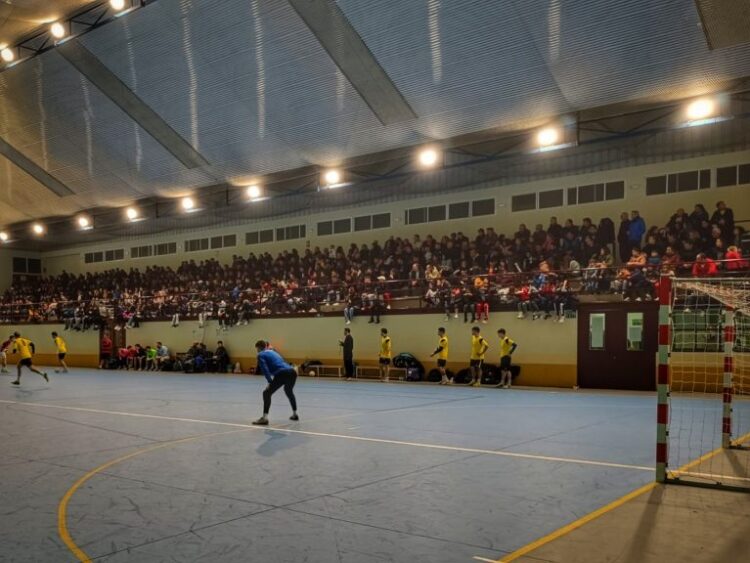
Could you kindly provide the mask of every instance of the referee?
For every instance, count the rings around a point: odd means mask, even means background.
[[[269,384],[263,392],[263,416],[251,423],[255,425],[268,426],[268,415],[270,408],[272,395],[282,387],[290,403],[293,413],[289,420],[298,421],[297,406],[296,400],[293,390],[297,377],[297,372],[291,365],[286,362],[278,352],[268,349],[268,343],[263,340],[258,340],[255,345],[257,352],[257,371],[265,376]]]
[[[343,349],[343,357],[346,381],[350,381],[355,375],[355,369],[353,356],[354,342],[350,328],[344,328],[344,340],[338,342]]]

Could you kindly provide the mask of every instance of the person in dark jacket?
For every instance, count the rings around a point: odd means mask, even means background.
[[[627,261],[631,254],[631,247],[628,234],[630,226],[630,220],[627,211],[620,214],[620,223],[617,237],[618,245],[618,257],[621,262]]]
[[[711,224],[718,225],[721,230],[721,237],[725,243],[732,244],[734,243],[734,218],[732,209],[727,207],[724,201],[719,201],[716,205],[716,209],[711,218]]]
[[[346,381],[350,381],[355,375],[355,369],[353,355],[354,341],[349,328],[344,328],[344,339],[338,342],[343,350],[343,357]]]

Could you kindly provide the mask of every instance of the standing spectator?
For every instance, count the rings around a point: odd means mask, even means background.
[[[230,363],[230,358],[227,350],[224,344],[220,339],[217,343],[217,347],[214,354],[215,364],[219,373],[227,373],[227,370]]]
[[[636,247],[640,247],[642,242],[643,237],[646,231],[646,227],[645,222],[636,209],[631,212],[631,218],[628,227],[628,243],[631,248]]]
[[[605,217],[600,220],[596,234],[595,241],[599,247],[607,247],[610,253],[614,251],[615,235],[615,227],[612,219]]]
[[[630,220],[626,211],[620,214],[620,223],[617,237],[618,243],[619,258],[620,262],[624,262],[629,259],[631,252],[628,233],[630,228]]]
[[[709,215],[705,207],[701,204],[695,204],[693,212],[689,216],[688,221],[691,227],[695,229],[699,229],[704,221],[707,222],[709,221]]]
[[[100,358],[99,369],[108,369],[109,363],[112,356],[113,347],[113,343],[107,332],[105,332],[101,340],[100,345]]]
[[[557,217],[550,217],[550,223],[547,230],[547,234],[552,237],[555,244],[555,246],[559,246],[560,241],[563,235],[563,228],[558,222]]]
[[[343,358],[346,381],[350,381],[355,375],[354,359],[353,358],[354,341],[349,328],[344,328],[344,339],[338,342],[343,350]]]
[[[728,243],[733,245],[734,241],[734,217],[732,209],[727,207],[724,201],[719,201],[716,205],[716,209],[711,218],[711,223],[720,226],[722,238]]]

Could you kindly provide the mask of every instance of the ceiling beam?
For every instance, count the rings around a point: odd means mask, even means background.
[[[307,26],[343,74],[380,121],[384,125],[413,120],[417,118],[416,114],[369,49],[334,0],[287,0]]]
[[[58,52],[74,67],[106,96],[130,117],[188,169],[200,168],[209,164],[207,160],[128,87],[92,53],[75,38],[58,47]]]
[[[39,166],[11,145],[0,136],[0,153],[17,166],[36,180],[45,187],[60,197],[74,195],[73,190]]]

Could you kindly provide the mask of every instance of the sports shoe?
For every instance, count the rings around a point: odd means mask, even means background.
[[[252,422],[252,425],[262,426],[266,426],[269,423],[267,418],[263,417],[260,418]]]
[[[471,385],[474,387],[480,387],[481,385],[480,381],[476,381]]]
[[[42,372],[42,376],[45,380],[45,381],[49,382],[49,380],[48,376],[46,372]]]
[[[20,381],[17,380],[10,382],[14,385],[20,385]]]
[[[291,421],[299,421],[299,418],[297,414],[293,414],[290,418]]]
[[[4,368],[0,368],[0,373],[4,373],[5,374],[9,373],[8,370]]]

